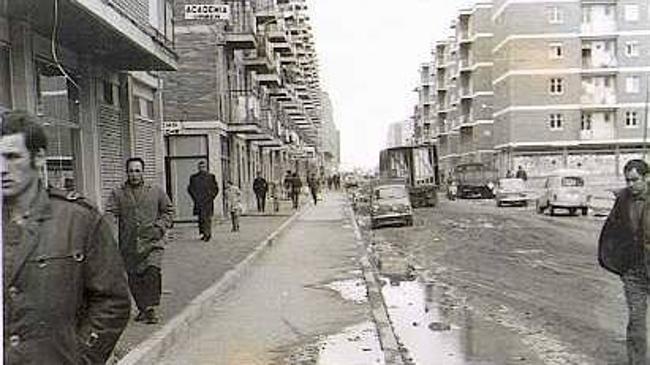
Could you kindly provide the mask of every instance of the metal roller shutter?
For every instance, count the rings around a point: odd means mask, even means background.
[[[101,105],[99,109],[100,157],[100,174],[102,193],[102,201],[105,202],[113,188],[120,185],[125,180],[124,160],[125,152],[122,126],[120,120],[120,114],[119,109],[106,105]]]
[[[156,130],[154,121],[137,117],[135,121],[135,156],[140,157],[144,160],[146,165],[144,173],[145,180],[149,182],[156,182],[157,170],[156,145]]]

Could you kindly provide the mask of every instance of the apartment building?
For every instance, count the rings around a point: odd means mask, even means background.
[[[413,139],[415,144],[424,144],[435,143],[435,139],[432,130],[435,118],[434,107],[435,93],[434,66],[433,62],[421,63],[419,70],[419,85],[413,90],[417,93],[418,101],[414,109],[414,135]]]
[[[172,2],[165,0],[86,0],[82,1],[60,0],[0,0],[0,110],[21,109],[40,116],[45,123],[49,141],[47,161],[44,175],[49,185],[78,190],[101,207],[110,191],[125,180],[124,163],[128,157],[139,156],[145,158],[147,179],[163,183],[161,119],[161,84],[156,72],[176,70],[177,57],[173,49]]]
[[[320,150],[323,156],[325,174],[331,174],[337,172],[340,164],[340,145],[339,132],[334,121],[332,102],[327,92],[321,92],[322,114],[322,121],[319,132]]]
[[[187,19],[184,6],[195,2],[177,0],[175,22],[177,51],[182,55],[177,72],[166,74],[164,99],[166,134],[167,185],[176,205],[178,220],[192,220],[192,203],[186,190],[188,175],[195,170],[198,160],[207,160],[209,170],[217,176],[221,186],[230,181],[239,186],[243,193],[245,207],[251,208],[255,202],[251,184],[259,171],[270,182],[280,182],[286,170],[299,171],[303,174],[320,168],[318,131],[322,120],[319,82],[316,57],[306,3],[301,0],[230,0],[222,3],[229,9],[229,19]],[[215,208],[220,214],[225,203],[221,194]]]
[[[626,160],[640,156],[643,142],[643,134],[650,69],[650,9],[648,0],[558,1],[528,1],[496,0],[494,4],[492,18],[494,30],[493,67],[494,109],[494,134],[498,168],[502,171],[522,166],[533,175],[542,175],[555,168],[578,168],[590,173],[611,175],[619,173]]]

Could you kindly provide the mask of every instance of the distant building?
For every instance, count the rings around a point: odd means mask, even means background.
[[[340,145],[339,132],[335,124],[333,114],[333,108],[331,100],[329,96],[326,92],[322,92],[321,96],[322,110],[322,121],[319,134],[321,144],[320,149],[324,159],[324,166],[326,173],[331,173],[338,171],[340,162]]]
[[[405,120],[406,121],[397,122],[389,124],[387,136],[387,140],[386,147],[389,148],[411,145],[413,142],[413,119]]]

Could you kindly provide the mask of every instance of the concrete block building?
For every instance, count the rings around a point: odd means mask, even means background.
[[[626,160],[642,156],[647,115],[650,66],[650,2],[646,0],[566,0],[558,1],[497,0],[477,2],[471,9],[462,9],[452,22],[450,36],[437,42],[433,54],[435,93],[433,131],[431,138],[424,134],[420,137],[438,143],[443,171],[448,171],[458,164],[466,162],[481,162],[497,169],[501,175],[522,165],[532,176],[542,176],[557,168],[577,168],[593,175],[617,176]]]
[[[171,18],[171,2],[167,0],[81,0],[0,0],[0,109],[22,109],[40,116],[45,123],[49,141],[45,178],[50,185],[80,191],[101,207],[111,189],[125,181],[125,159],[133,155],[145,158],[147,178],[156,183],[163,183],[161,119],[161,83],[156,72],[176,69],[177,57],[173,49],[174,36]]]
[[[592,173],[617,174],[627,159],[639,156],[641,150],[650,64],[650,15],[649,2],[645,0],[597,1],[552,1],[531,3],[522,1],[495,1],[492,17],[494,25],[494,41],[495,143],[498,165],[501,169],[512,169],[520,164],[536,175],[558,167],[580,168]],[[532,18],[524,14],[541,14]]]

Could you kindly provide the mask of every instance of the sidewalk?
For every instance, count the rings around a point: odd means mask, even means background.
[[[242,217],[240,222],[241,230],[237,232],[230,232],[230,221],[215,222],[210,243],[198,240],[198,229],[196,224],[177,224],[169,233],[168,245],[166,247],[162,271],[163,283],[160,312],[162,321],[156,325],[147,325],[130,321],[115,349],[114,354],[116,359],[122,358],[178,314],[195,298],[217,281],[227,272],[232,269],[254,251],[262,241],[294,214],[290,201],[280,201],[280,211],[274,214],[267,213],[263,215],[252,213]]]

